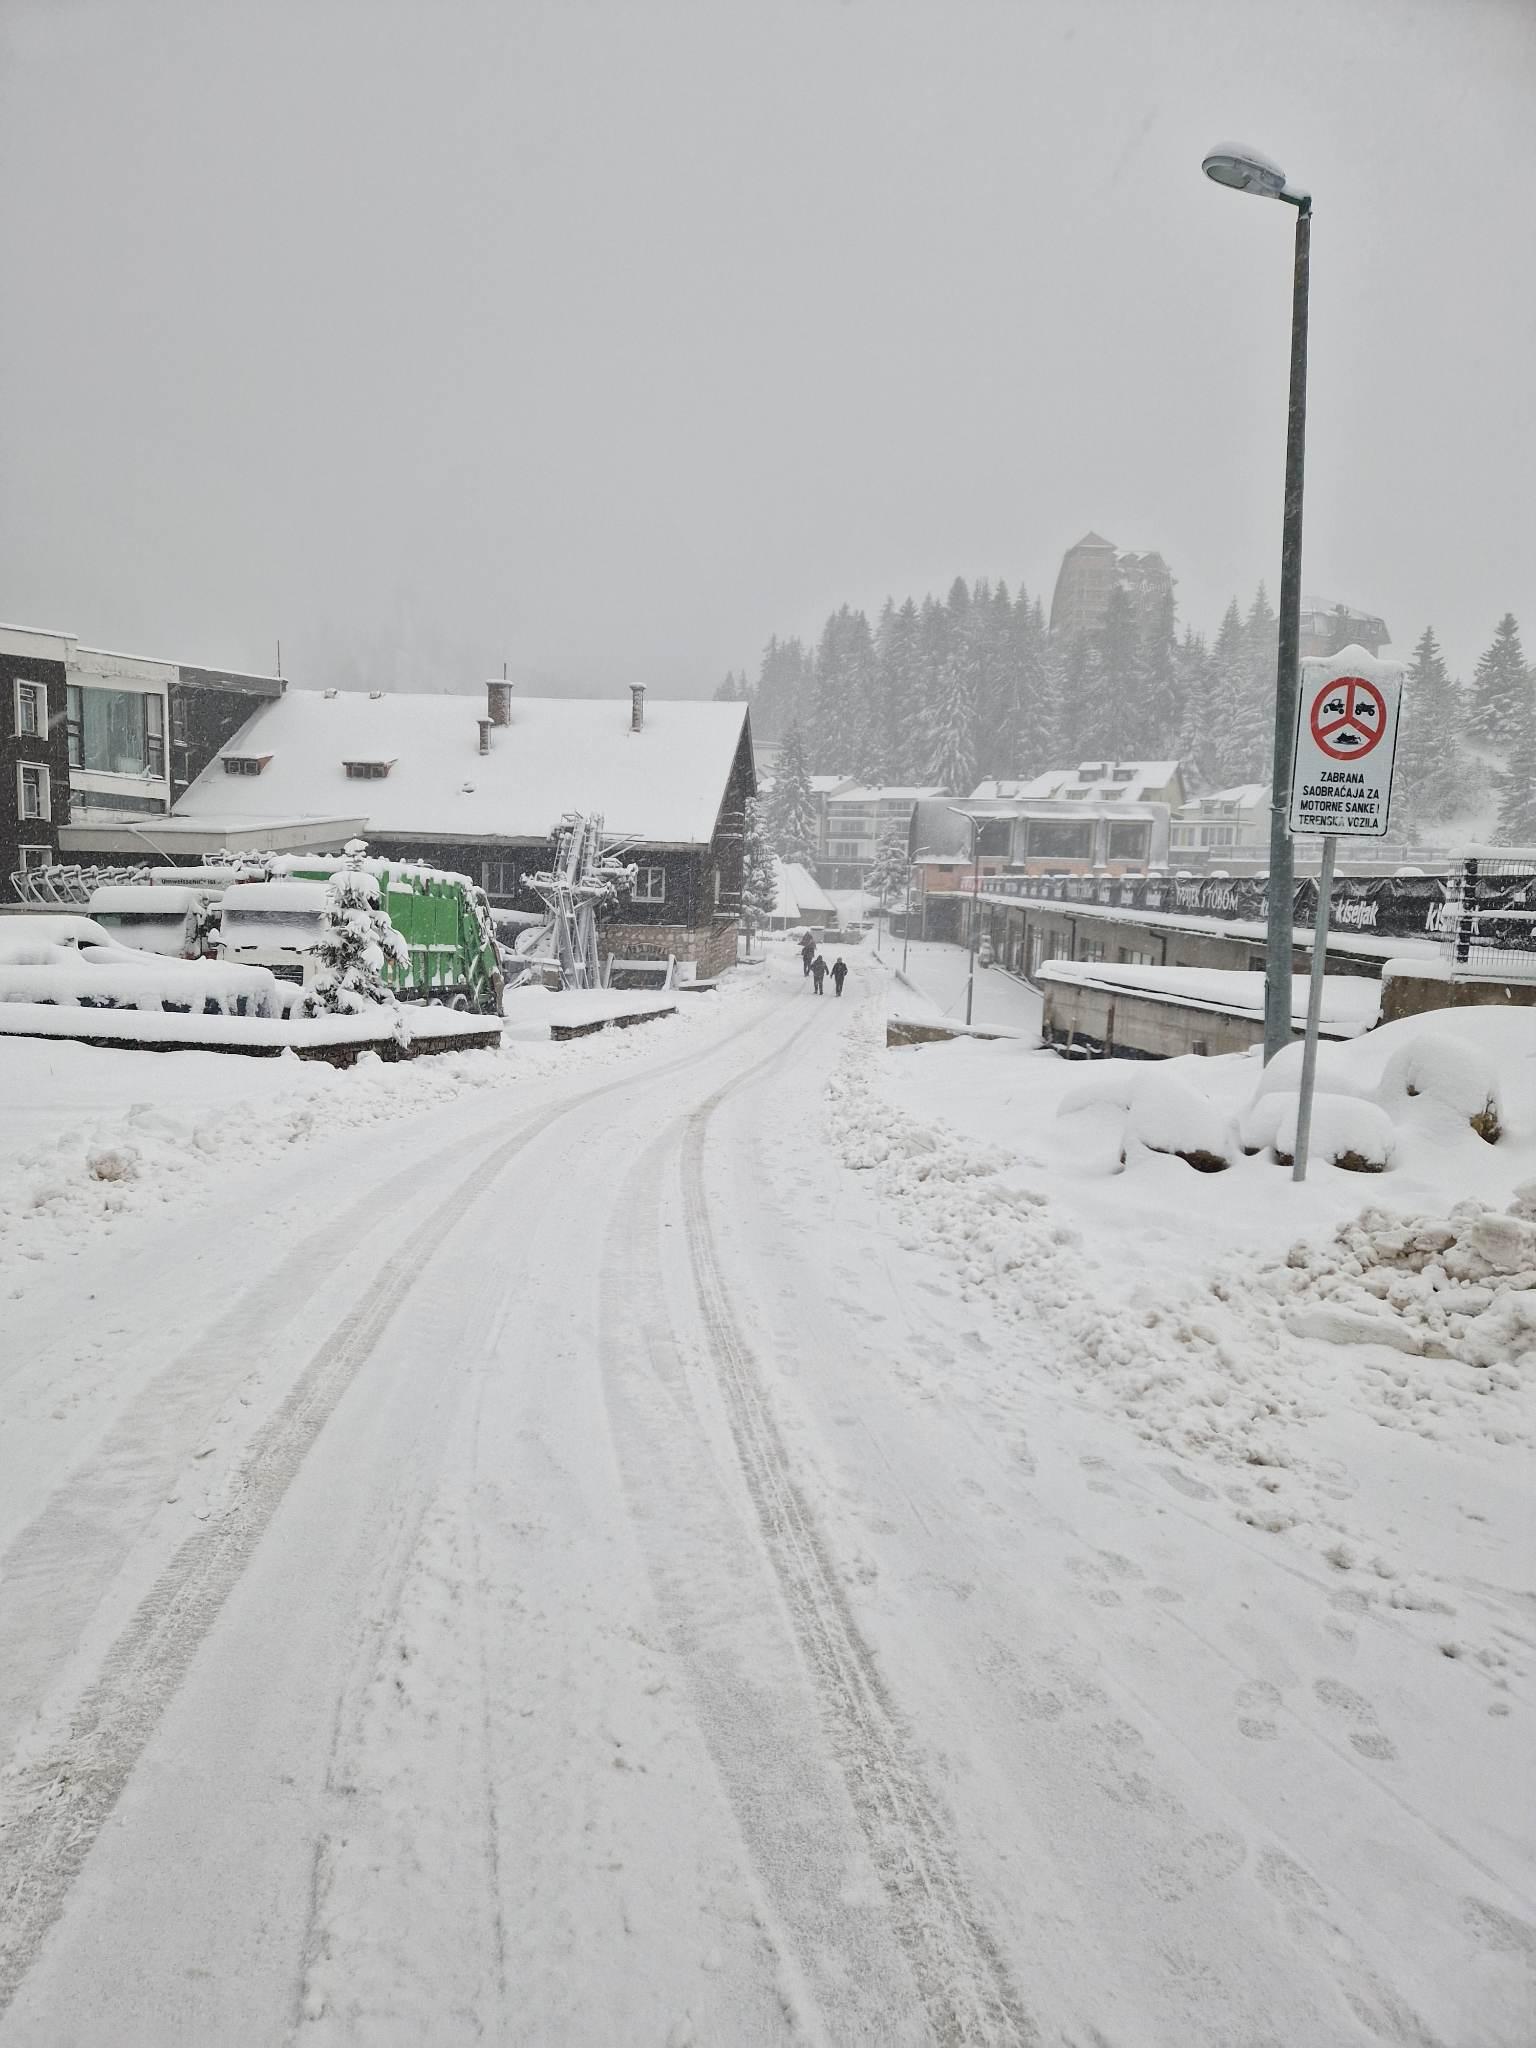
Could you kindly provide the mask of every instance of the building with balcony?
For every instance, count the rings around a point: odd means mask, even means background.
[[[149,832],[225,740],[244,723],[257,703],[282,695],[280,678],[243,675],[83,647],[72,634],[19,627],[0,627],[0,886],[12,894],[11,875],[91,855],[93,829],[106,823],[130,835],[141,859],[156,850]]]
[[[1123,588],[1141,612],[1150,609],[1171,594],[1175,582],[1166,562],[1157,552],[1123,552],[1097,532],[1090,532],[1065,552],[1057,577],[1050,612],[1050,631],[1068,638],[1098,630],[1103,625],[1112,589]]]
[[[1300,657],[1329,657],[1352,645],[1363,646],[1374,658],[1392,638],[1384,620],[1335,601],[1314,596],[1304,596],[1301,603],[1299,649]]]
[[[912,821],[917,804],[945,796],[941,786],[869,786],[844,782],[825,795],[821,819],[821,838],[818,877],[825,887],[860,888],[881,844],[894,831],[909,845]]]
[[[1259,859],[1267,864],[1270,822],[1270,790],[1264,784],[1245,784],[1206,792],[1173,812],[1169,837],[1169,859],[1173,866],[1198,866]]]

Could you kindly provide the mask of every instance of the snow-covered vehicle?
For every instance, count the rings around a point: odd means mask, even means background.
[[[269,1017],[279,1013],[278,987],[272,975],[261,968],[207,960],[184,960],[122,945],[97,921],[88,917],[63,914],[0,921],[0,1003],[31,1003],[56,1006]]]
[[[416,865],[369,860],[365,865],[378,881],[381,905],[407,945],[406,962],[386,964],[383,976],[403,1001],[441,1001],[456,1009],[499,1014],[504,979],[485,897],[465,877]],[[218,945],[222,959],[264,967],[289,987],[285,999],[290,1008],[301,989],[313,983],[319,966],[318,946],[326,921],[330,867],[306,862],[305,870],[267,881],[233,882],[220,901]]]
[[[209,957],[208,938],[216,923],[211,911],[219,896],[203,887],[119,884],[99,887],[90,894],[88,914],[123,943],[165,957],[193,959]]]

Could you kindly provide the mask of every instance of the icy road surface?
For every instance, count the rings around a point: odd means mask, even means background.
[[[615,1066],[581,1060],[253,1161],[47,1268],[7,1306],[0,1475],[0,1892],[0,2048],[248,2048],[248,2044],[771,2044],[1035,2043],[1086,2048],[1503,2048],[1529,2042],[1530,1925],[1512,1892],[1522,1793],[1490,1760],[1473,1811],[1440,1784],[1462,1735],[1374,1696],[1392,1657],[1331,1600],[1324,1573],[1225,1512],[1212,1489],[1032,1368],[1031,1348],[927,1252],[901,1249],[871,1190],[826,1144],[827,1085],[847,1036],[883,1015],[888,989],[864,958],[840,1003],[777,956],[757,989],[696,1005]],[[1020,1383],[1004,1430],[983,1394],[1002,1368]]]

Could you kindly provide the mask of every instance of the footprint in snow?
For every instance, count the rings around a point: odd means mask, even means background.
[[[1197,1500],[1210,1500],[1216,1498],[1216,1490],[1174,1465],[1164,1465],[1155,1468],[1174,1488],[1189,1498]]]
[[[1278,1738],[1279,1730],[1275,1716],[1282,1704],[1282,1696],[1278,1688],[1268,1681],[1256,1680],[1244,1685],[1235,1695],[1235,1703],[1238,1709],[1238,1730],[1248,1739],[1270,1741]]]
[[[1398,1753],[1392,1741],[1379,1726],[1374,1708],[1366,1698],[1336,1679],[1325,1678],[1315,1681],[1313,1690],[1318,1701],[1335,1716],[1350,1724],[1349,1739],[1352,1747],[1361,1755],[1375,1761],[1395,1761]]]

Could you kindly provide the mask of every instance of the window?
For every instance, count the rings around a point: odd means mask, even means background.
[[[165,774],[164,700],[157,695],[149,694],[143,697],[145,773],[160,780]]]
[[[1135,779],[1135,768],[1126,768],[1117,768],[1112,771],[1111,780],[1116,783],[1129,783]]]
[[[514,897],[519,892],[520,876],[517,863],[512,861],[483,861],[482,866],[482,886],[489,897]]]
[[[1085,962],[1095,963],[1104,961],[1105,949],[1101,940],[1082,938],[1079,942],[1076,958]]]
[[[18,849],[20,869],[23,873],[46,867],[52,864],[54,857],[51,847],[44,845],[20,845]]]
[[[859,841],[834,841],[829,846],[829,858],[841,861],[858,861],[866,857],[866,843]]]
[[[25,820],[45,820],[51,817],[50,779],[48,769],[43,765],[23,762],[18,765],[18,816]]]
[[[44,684],[17,679],[15,683],[15,732],[18,737],[45,737],[47,728],[46,689]]]
[[[1030,821],[1027,827],[1027,857],[1034,858],[1074,859],[1087,860],[1092,859],[1092,842],[1093,828],[1091,823],[1062,823]]]
[[[394,764],[393,758],[388,760],[349,760],[344,763],[345,772],[348,778],[360,780],[386,778]]]
[[[666,891],[666,875],[663,866],[641,866],[637,869],[636,880],[633,894],[635,902],[652,903],[661,903],[665,901]]]
[[[1120,947],[1117,951],[1117,961],[1123,964],[1145,965],[1149,966],[1157,964],[1155,957],[1151,952],[1132,948]]]
[[[164,700],[158,693],[95,688],[72,685],[68,687],[67,713],[71,764],[88,772],[160,778],[164,776]]]
[[[1139,861],[1145,858],[1150,840],[1150,825],[1142,822],[1111,823],[1108,830],[1107,859]]]
[[[258,776],[272,757],[268,756],[250,756],[226,755],[223,759],[224,772],[228,775]]]

